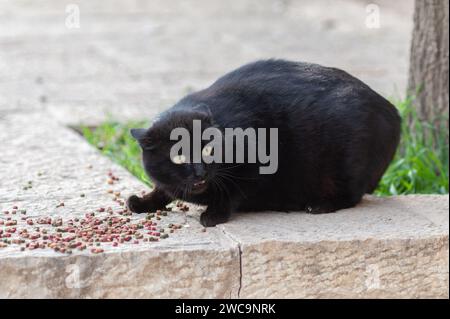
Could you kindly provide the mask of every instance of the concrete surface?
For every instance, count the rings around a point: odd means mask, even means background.
[[[160,221],[160,226],[174,223],[186,226],[163,241],[136,244],[129,242],[113,248],[110,243],[101,243],[106,254],[94,255],[87,250],[75,252],[70,256],[45,249],[19,251],[19,245],[11,245],[0,249],[0,298],[22,297],[33,298],[115,298],[137,297],[168,298],[172,296],[183,298],[228,298],[237,296],[239,277],[239,247],[216,228],[203,232],[200,224],[184,214],[175,211]],[[22,117],[16,114],[0,119],[1,127],[6,129],[0,137],[0,143],[3,147],[0,163],[0,174],[3,178],[0,187],[0,219],[5,221],[8,216],[18,221],[17,229],[27,228],[31,231],[35,226],[46,227],[41,225],[29,226],[16,215],[6,215],[2,213],[15,205],[27,210],[27,218],[37,219],[48,216],[61,218],[65,221],[76,218],[83,218],[86,213],[95,211],[101,207],[111,207],[116,217],[123,208],[106,192],[110,189],[122,193],[124,198],[133,193],[139,193],[146,188],[125,170],[101,155],[84,141],[77,133],[41,116]],[[110,169],[120,180],[113,185],[107,184]],[[32,189],[24,190],[22,185],[27,185],[28,181],[32,181]],[[132,220],[143,219],[145,215],[133,214]],[[11,239],[19,238],[17,231]],[[56,208],[63,201],[64,207]],[[9,227],[0,226],[4,231]],[[98,216],[107,216],[106,212]]]
[[[441,297],[448,298],[449,283],[448,278],[448,196],[426,196],[413,195],[384,198],[368,196],[356,208],[343,210],[336,214],[314,215],[295,213],[278,213],[242,214],[220,227],[240,245],[241,253],[242,281],[240,292],[241,298],[426,298]]]
[[[41,110],[67,124],[97,123],[109,115],[115,118],[150,118],[176,101],[189,91],[204,88],[226,72],[254,60],[274,57],[313,62],[341,68],[360,78],[388,98],[404,96],[407,78],[409,47],[412,25],[413,0],[392,1],[332,0],[311,1],[271,0],[221,1],[199,0],[178,1],[108,0],[83,0],[71,1],[49,0],[1,0],[0,8],[0,112]],[[80,28],[66,28],[65,21],[70,14],[66,12],[66,4],[79,4],[80,16]],[[367,3],[379,3],[380,28],[367,28]]]

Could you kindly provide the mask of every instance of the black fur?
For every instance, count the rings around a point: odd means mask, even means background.
[[[132,211],[141,212],[162,208],[175,198],[209,206],[200,218],[203,226],[213,226],[227,221],[232,211],[293,210],[305,210],[311,213],[327,213],[356,205],[365,193],[373,192],[394,155],[400,136],[400,118],[394,106],[359,80],[339,69],[326,67],[315,64],[291,62],[282,60],[266,60],[248,64],[220,78],[207,89],[188,95],[167,111],[161,114],[158,120],[138,138],[143,148],[143,157],[145,169],[156,185],[154,192],[145,198],[131,197],[128,204]],[[169,158],[169,150],[174,142],[169,140],[170,131],[176,127],[192,127],[192,119],[202,119],[202,129],[212,125],[222,129],[226,127],[278,128],[279,142],[279,170],[273,175],[260,175],[257,164],[189,164],[175,165]],[[193,188],[193,183],[206,178],[207,184],[199,189]]]

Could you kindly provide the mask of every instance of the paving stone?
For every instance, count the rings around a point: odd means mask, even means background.
[[[240,245],[242,274],[240,297],[245,298],[448,298],[449,284],[449,253],[448,249],[449,217],[449,195],[410,195],[381,198],[368,196],[355,208],[342,210],[335,214],[313,215],[299,212],[283,213],[269,212],[238,215],[220,228]]]
[[[19,251],[19,244],[0,249],[0,298],[131,298],[135,297],[150,298],[228,298],[237,296],[240,278],[238,245],[216,228],[203,232],[198,220],[176,210],[160,220],[160,226],[172,223],[185,225],[166,239],[156,242],[125,243],[115,248],[111,243],[102,243],[105,254],[93,255],[88,249],[83,251],[73,250],[72,255],[57,253],[50,249],[42,249]],[[0,213],[16,205],[27,210],[27,217],[35,219],[48,216],[65,220],[84,217],[86,212],[95,212],[97,208],[110,206],[116,212],[124,208],[114,202],[106,190],[113,189],[127,196],[148,189],[122,168],[105,158],[89,145],[75,132],[37,114],[30,114],[26,116],[10,115],[0,120],[0,143],[3,147],[0,164]],[[116,184],[110,185],[106,183],[109,170],[120,179]],[[132,214],[131,221],[142,219],[144,215]],[[31,180],[33,187],[27,191],[22,189]],[[64,202],[64,207],[55,208],[60,202]],[[86,197],[79,197],[82,192]]]

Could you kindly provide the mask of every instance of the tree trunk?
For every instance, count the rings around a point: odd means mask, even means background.
[[[408,91],[409,95],[415,96],[413,104],[418,113],[419,119],[433,124],[434,127],[441,129],[444,124],[448,129],[449,87],[449,0],[415,0],[414,23],[410,61]]]

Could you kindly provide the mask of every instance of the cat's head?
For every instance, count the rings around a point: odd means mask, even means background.
[[[199,162],[193,162],[193,148],[194,138],[193,129],[194,123],[201,123],[201,131],[214,126],[211,114],[208,110],[202,109],[193,109],[191,110],[179,110],[164,114],[161,118],[154,122],[150,128],[146,129],[132,129],[131,134],[139,143],[142,149],[143,163],[146,172],[155,183],[162,188],[181,198],[189,193],[194,194],[199,194],[204,192],[208,189],[210,181],[214,175],[217,164],[213,163],[208,164],[203,161]],[[184,154],[180,151],[173,155],[172,147],[179,141],[175,140],[171,140],[171,133],[176,129],[181,129],[190,133],[190,153]],[[211,152],[211,148],[206,145],[208,141],[199,140],[201,153]]]

